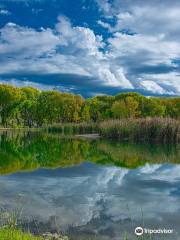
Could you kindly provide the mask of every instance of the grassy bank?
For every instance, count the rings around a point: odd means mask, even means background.
[[[23,233],[22,231],[12,228],[4,228],[0,229],[0,240],[43,240],[43,238],[41,237],[36,237],[32,235],[29,233]]]
[[[54,124],[40,128],[21,128],[27,131],[28,130],[35,131],[39,130],[54,134],[55,133],[67,136],[88,134],[99,134],[102,138],[107,139],[122,141],[124,140],[136,143],[138,142],[155,143],[180,143],[180,119],[164,118],[140,118],[138,119],[130,118],[128,119],[123,119],[119,120],[117,119],[98,122],[68,123],[64,123]],[[6,131],[9,129],[1,129]]]
[[[144,118],[142,119],[133,119],[111,120],[105,121],[97,123],[92,123],[70,124],[60,124],[47,127],[47,131],[52,133],[73,134],[81,134],[94,133],[98,133],[104,138],[122,141],[123,140],[128,140],[132,142],[146,142],[169,143],[180,143],[180,120],[177,120],[169,118]]]
[[[48,238],[36,237],[32,235],[27,233],[23,233],[22,231],[14,229],[0,229],[0,240],[68,240],[68,238]],[[140,240],[151,240],[154,239],[150,236],[145,237],[143,236],[138,238]],[[125,235],[124,233],[123,240],[129,240],[129,238],[126,233]],[[98,236],[97,238],[93,237],[93,238],[88,237],[88,240],[93,240],[97,239],[98,240]],[[136,239],[136,238],[137,237],[133,238]],[[81,240],[81,238],[78,239]]]
[[[22,231],[15,228],[0,228],[0,240],[68,240],[68,237],[64,236],[64,237],[57,234],[53,234],[49,233],[50,234],[44,234],[44,236],[43,237],[39,236],[35,236],[30,233],[23,233]]]

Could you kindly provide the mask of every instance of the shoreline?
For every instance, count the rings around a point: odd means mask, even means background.
[[[40,127],[32,127],[34,128],[22,127],[17,128],[9,127],[5,128],[1,127],[0,130],[2,132],[18,131],[31,132],[41,132],[43,133],[59,135],[64,137],[69,136],[78,138],[93,139],[100,139],[98,138],[120,141],[118,142],[125,141],[137,143],[143,142],[169,144],[180,144],[180,119],[164,118],[138,118],[136,119],[116,119],[99,122],[95,123],[95,122],[69,123],[63,123]]]

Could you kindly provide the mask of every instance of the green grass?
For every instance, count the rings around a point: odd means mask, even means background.
[[[1,228],[0,231],[0,240],[43,240],[43,238],[41,237],[36,237],[32,235],[29,233],[24,233],[21,231],[14,228]]]

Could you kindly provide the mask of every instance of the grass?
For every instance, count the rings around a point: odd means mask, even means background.
[[[54,124],[46,127],[45,130],[49,132],[49,133],[53,133],[70,134],[81,134],[96,133],[98,132],[98,128],[97,124],[92,122],[91,123],[87,123],[83,122],[85,123],[70,123]]]
[[[22,231],[15,229],[0,229],[0,240],[44,240],[44,238],[40,237],[36,237],[32,235],[27,233],[23,233]],[[146,235],[139,237],[134,236],[134,240],[136,239],[143,240],[153,240],[153,237],[151,236],[144,236]],[[123,239],[124,240],[128,240],[133,239],[128,237],[128,234],[124,234]],[[95,238],[85,238],[88,240],[95,240]],[[99,239],[97,238],[96,238],[97,240]]]
[[[0,212],[0,240],[45,240],[41,237],[35,236],[34,237],[31,233],[27,232],[26,233],[16,227],[17,226],[17,222],[18,214],[22,214],[20,212],[18,213],[15,211],[14,211],[10,213],[6,212]]]
[[[43,236],[35,236],[28,232],[26,232],[26,233],[21,230],[16,228],[17,223],[16,214],[14,211],[13,213],[9,214],[6,213],[4,216],[6,219],[5,223],[3,217],[2,220],[0,217],[1,224],[2,224],[0,228],[0,240],[56,240],[54,239],[61,240],[68,240],[69,238],[65,236],[52,235],[46,234],[42,237]],[[134,235],[133,239],[146,240],[153,240],[153,237],[150,235],[144,235],[140,237],[137,237]],[[91,237],[85,236],[83,237],[79,236],[78,239],[94,240],[97,239],[97,240],[100,238],[97,236]],[[122,233],[122,239],[124,240],[128,240],[132,239],[132,236],[130,235],[126,232],[125,231],[123,235]],[[131,221],[132,225],[132,229],[135,229],[132,219],[132,216],[130,216]],[[143,219],[143,215],[142,213],[142,217]],[[128,210],[129,212],[129,207]],[[4,221],[4,224],[1,223],[3,223]]]
[[[41,237],[36,237],[34,236],[29,233],[24,233],[20,230],[18,230],[14,228],[1,228],[0,231],[0,240],[43,240],[43,238]]]
[[[17,228],[18,224],[20,226],[18,223],[18,215],[21,215],[22,212],[20,211],[17,212],[15,211],[11,212],[0,212],[0,240],[56,240],[54,239],[61,240],[68,240],[70,239],[66,236],[62,236],[58,233],[56,234],[52,234],[48,232],[44,234],[41,235],[43,236],[34,236],[33,234],[26,230],[25,232],[18,227]]]
[[[99,132],[102,137],[111,139],[120,140],[128,140],[134,142],[146,142],[169,143],[179,143],[180,141],[180,121],[178,120],[167,118],[148,118],[144,119],[134,119],[114,120],[106,121],[99,124]]]
[[[75,124],[71,123],[67,124],[58,124],[46,127],[46,129],[49,133],[74,134],[78,134],[99,133],[103,138],[117,140],[123,141],[121,140],[127,140],[133,142],[146,142],[169,143],[180,143],[180,120],[173,119],[169,118],[142,118],[140,119],[132,119],[110,120],[104,121],[96,123],[90,122],[92,123],[83,123]]]
[[[54,239],[61,240],[68,240],[69,238],[65,236],[58,236],[52,235],[50,234],[42,237],[40,236],[35,236],[30,233],[25,233],[18,229],[14,227],[7,227],[5,228],[0,228],[0,240],[56,240]]]
[[[19,230],[12,228],[4,228],[0,229],[0,240],[44,240],[44,238],[40,237],[36,237],[29,233],[24,233],[20,230]],[[137,238],[135,235],[134,239],[145,240],[152,240],[152,237],[150,236],[142,236]],[[125,233],[123,237],[123,240],[129,240],[128,234]],[[94,238],[89,238],[89,240],[92,240],[96,238]]]

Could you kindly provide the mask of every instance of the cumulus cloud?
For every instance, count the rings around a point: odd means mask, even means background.
[[[111,87],[119,89],[132,89],[145,92],[148,94],[179,94],[180,85],[179,72],[179,63],[175,60],[179,59],[180,53],[180,44],[178,40],[179,35],[178,24],[180,20],[178,13],[180,6],[177,1],[173,6],[166,0],[163,6],[159,0],[153,0],[154,4],[149,2],[133,1],[123,1],[115,0],[111,2],[104,0],[96,0],[104,15],[97,23],[109,33],[103,37],[94,32],[90,27],[85,27],[73,25],[69,19],[61,14],[53,28],[44,28],[36,29],[28,27],[23,27],[14,23],[9,23],[0,29],[0,61],[1,59],[0,72],[1,75],[12,74],[37,74],[38,76],[44,74],[71,74],[79,76],[84,76],[84,82],[87,78],[94,79],[92,83],[98,87]],[[163,10],[159,13],[157,12],[159,8]],[[98,90],[99,92],[103,92],[103,88]]]
[[[83,54],[96,57],[101,59],[103,56],[101,52],[100,53],[99,48],[104,46],[104,44],[101,36],[96,36],[92,30],[88,28],[82,27],[74,27],[72,26],[70,20],[63,16],[61,16],[57,19],[60,21],[56,24],[56,29],[62,38],[61,38],[63,45],[67,47],[72,51],[71,54],[76,54],[77,49],[78,50],[82,52],[80,53]]]
[[[57,34],[53,30],[49,29],[41,29],[37,31],[33,29],[25,27],[21,27],[13,23],[8,23],[5,27],[1,29],[0,51],[2,62],[0,69],[0,73],[4,74],[6,73],[19,72],[26,72],[49,73],[59,73],[59,72],[83,74],[88,75],[85,71],[80,64],[76,63],[76,58],[72,55],[64,54],[56,50],[64,45],[64,38]],[[66,33],[63,34],[66,36]]]
[[[112,7],[108,0],[96,0],[96,1],[99,6],[101,11],[102,9],[103,13],[104,11],[106,15],[110,16],[112,8]]]
[[[164,39],[164,35],[159,35],[155,37],[153,36],[147,36],[140,34],[131,35],[125,34],[119,32],[114,34],[112,38],[109,38],[110,47],[112,48],[113,52],[113,56],[116,56],[131,57],[131,58],[140,56],[139,57],[138,61],[139,60],[143,61],[144,63],[149,65],[158,64],[171,64],[171,60],[177,58],[180,54],[180,45],[178,42],[174,41],[168,41]],[[139,62],[140,65],[143,62]]]
[[[51,29],[43,29],[43,28],[39,31],[30,28],[24,27],[19,26],[13,23],[8,23],[5,27],[1,29],[0,34],[1,32],[0,45],[0,50],[1,58],[5,57],[6,58],[9,56],[20,59],[24,59],[25,57],[34,58],[42,56],[43,54],[47,55],[47,56],[52,54],[55,49],[57,44],[58,44],[59,40],[58,36],[54,35]]]
[[[2,62],[0,68],[0,74],[13,73],[22,73],[31,72],[39,74],[50,73],[58,73],[75,74],[96,78],[99,84],[127,88],[132,88],[132,84],[127,80],[122,70],[117,68],[113,69],[107,57],[100,49],[104,47],[105,45],[101,36],[95,35],[91,29],[83,27],[73,27],[69,19],[63,16],[60,16],[54,29],[42,28],[38,31],[34,29],[26,27],[22,27],[13,23],[8,23],[5,27],[1,29],[0,50],[1,58]]]
[[[129,74],[127,75],[130,80],[134,82],[135,86],[138,82],[139,87],[143,87],[153,93],[153,85],[155,88],[154,92],[162,94],[166,93],[169,94],[179,94],[180,81],[179,74],[179,64],[174,63],[174,59],[179,59],[180,53],[180,45],[179,41],[180,35],[180,31],[178,26],[180,22],[180,14],[179,16],[180,4],[178,1],[173,1],[173,5],[169,0],[162,1],[156,0],[143,2],[139,0],[135,1],[130,0],[126,1],[115,0],[110,3],[105,0],[96,0],[104,14],[106,21],[99,20],[98,24],[109,31],[113,35],[108,39],[109,43],[110,53],[114,60],[114,64],[120,63],[126,70]],[[170,78],[173,74],[173,79],[176,78],[176,83],[169,88],[165,87],[174,83],[175,81]],[[115,23],[108,22],[109,14],[113,18]],[[163,72],[156,76],[156,72],[158,69]],[[150,72],[148,77],[143,71]],[[173,69],[177,69],[174,73]],[[152,70],[154,67],[154,73]]]

